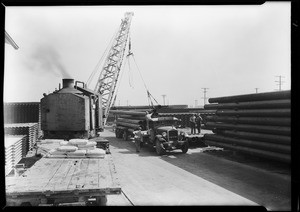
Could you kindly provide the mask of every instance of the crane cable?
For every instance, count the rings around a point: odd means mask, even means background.
[[[155,102],[159,105],[159,104],[156,100],[151,94],[149,91],[143,78],[139,68],[136,62],[134,55],[132,53],[132,57],[134,60],[134,62],[136,66],[140,76],[143,82],[145,88],[147,92],[148,100],[149,105],[150,105],[149,100],[149,98],[151,102],[151,106],[153,107],[153,103],[151,99],[151,96]]]

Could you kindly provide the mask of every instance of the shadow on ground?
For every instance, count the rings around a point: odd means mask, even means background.
[[[291,202],[291,191],[290,168],[288,164],[279,164],[278,162],[263,160],[235,153],[227,150],[223,151],[202,152],[203,144],[192,144],[187,154],[183,154],[180,149],[169,152],[162,156],[157,156],[153,147],[147,145],[142,147],[140,153],[135,153],[135,144],[131,141],[125,141],[121,139],[117,140],[114,136],[106,137],[110,141],[110,145],[120,150],[119,152],[126,154],[139,154],[140,157],[159,157],[163,160],[169,163],[193,174],[222,187],[230,191],[238,194],[270,209],[275,210],[290,210]]]

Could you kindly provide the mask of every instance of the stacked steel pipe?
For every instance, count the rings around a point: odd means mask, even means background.
[[[213,98],[208,99],[210,104],[204,106],[205,109],[215,109],[216,111],[215,115],[211,116],[207,116],[206,128],[213,130],[214,134],[206,134],[204,137],[206,143],[210,145],[220,146],[226,148],[238,151],[260,157],[288,163],[290,162],[291,144],[291,109],[290,91],[285,91],[271,92],[232,96]]]
[[[138,129],[138,127],[140,127],[144,126],[143,122],[145,122],[146,118],[146,112],[144,111],[135,111],[117,110],[111,110],[110,112],[116,116],[116,125],[128,128],[129,130],[133,132],[133,131]]]

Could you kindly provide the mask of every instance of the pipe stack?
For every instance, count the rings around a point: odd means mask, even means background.
[[[146,113],[145,111],[135,111],[117,110],[111,110],[110,112],[116,116],[116,125],[119,126],[125,127],[131,130],[132,131],[136,130],[138,127],[142,127],[142,129],[144,125],[145,127]]]
[[[291,143],[291,109],[290,90],[288,91],[284,91],[260,93],[243,95],[230,96],[214,98],[209,99],[209,103],[203,107],[208,110],[215,109],[216,111],[215,115],[207,116],[206,128],[213,130],[214,134],[206,134],[204,137],[206,143],[210,145],[215,145],[253,155],[258,157],[265,158],[287,163],[290,163]]]

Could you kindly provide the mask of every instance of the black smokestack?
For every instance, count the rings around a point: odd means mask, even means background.
[[[74,79],[64,78],[66,79],[62,79],[63,87],[64,88],[73,88],[74,86]]]

